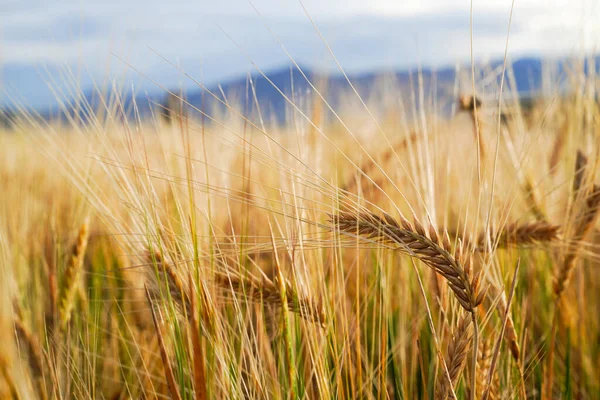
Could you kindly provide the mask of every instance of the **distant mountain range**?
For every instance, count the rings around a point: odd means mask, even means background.
[[[351,89],[345,77],[341,74],[324,75],[308,68],[302,68],[302,73],[296,67],[286,67],[252,76],[251,83],[247,76],[207,87],[214,96],[201,88],[188,89],[185,96],[190,108],[202,109],[209,113],[226,108],[220,102],[228,102],[245,115],[249,115],[256,110],[257,102],[263,118],[274,118],[282,121],[293,108],[290,104],[292,100],[302,108],[302,99],[307,99],[313,91],[309,81],[321,91],[333,107],[338,106],[340,99],[340,93],[350,93]],[[416,90],[419,86],[427,95],[444,96],[448,99],[453,92],[457,73],[455,68],[443,68],[437,70],[429,69],[402,71],[382,71],[348,75],[348,78],[358,93],[365,98],[379,90]],[[562,75],[566,68],[567,60],[547,62],[539,58],[522,58],[512,62],[512,77],[519,93],[523,96],[533,96],[542,89],[542,75],[545,66],[551,66],[556,77]],[[161,109],[160,104],[166,104],[168,95],[163,91],[144,95],[128,96],[123,100],[124,108],[132,113],[134,100],[138,111],[143,117]],[[94,108],[101,105],[99,92],[90,91],[85,94],[85,99]],[[501,71],[503,61],[496,61],[486,65],[486,71]],[[465,66],[463,70],[467,79],[470,79],[470,66]],[[484,69],[478,67],[478,77],[485,77]],[[56,109],[43,116],[62,114]],[[500,76],[492,76],[491,82],[500,80]],[[81,118],[85,120],[86,116],[84,111],[79,111]],[[600,57],[594,60],[599,65]],[[282,93],[288,97],[289,101],[285,99]]]
[[[301,66],[302,71],[290,66],[268,72],[263,75],[255,74],[250,85],[248,77],[243,77],[206,88],[221,100],[232,103],[246,115],[255,110],[257,102],[264,117],[274,117],[280,121],[294,108],[289,102],[300,103],[298,107],[303,108],[301,99],[309,97],[313,91],[311,84],[316,87],[330,104],[335,108],[340,102],[340,94],[351,94],[352,89],[343,73],[326,75]],[[403,90],[405,95],[410,90],[416,90],[421,84],[423,92],[432,95],[435,87],[436,95],[450,97],[453,92],[457,73],[455,67],[435,70],[431,69],[396,71],[381,71],[347,75],[348,79],[361,97],[366,98],[378,91],[393,90]],[[514,81],[519,92],[527,97],[541,89],[543,62],[540,58],[522,58],[513,63]],[[207,92],[199,88],[195,90],[188,90],[185,97],[190,106],[199,109],[211,110],[220,102]],[[164,93],[158,97],[146,96],[137,99],[138,104],[144,102],[164,103],[166,97]],[[503,62],[493,62],[488,67],[492,69],[502,67]],[[282,94],[287,95],[288,101]]]

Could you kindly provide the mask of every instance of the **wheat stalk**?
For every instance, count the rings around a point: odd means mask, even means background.
[[[161,330],[153,302],[153,296],[148,287],[145,287],[146,296],[148,301],[150,304],[150,309],[158,341],[161,359],[162,361],[169,390],[172,399],[177,400],[181,400],[181,396],[179,390],[169,358],[166,349],[166,345]]]
[[[498,358],[500,352],[500,348],[504,335],[509,314],[510,307],[512,303],[514,296],[517,280],[518,274],[520,267],[520,258],[519,258],[516,265],[512,280],[511,287],[506,307],[504,314],[504,318],[499,336],[494,346],[494,349],[486,381],[487,381],[486,388],[483,393],[482,400],[487,400],[488,396],[491,391],[495,369],[497,364]]]

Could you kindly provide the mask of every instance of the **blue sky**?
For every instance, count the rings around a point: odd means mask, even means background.
[[[256,0],[251,3],[246,0],[195,1],[91,0],[50,1],[46,0],[0,0],[0,87],[0,104],[14,97],[34,106],[44,106],[56,97],[45,87],[50,75],[56,86],[61,87],[60,80],[79,81],[83,89],[90,86],[92,78],[100,82],[107,77],[117,77],[120,82],[133,80],[136,86],[149,90],[158,89],[143,76],[170,87],[187,83],[178,70],[163,60],[157,53],[180,66],[200,81],[209,84],[246,74],[253,69],[250,60],[266,70],[289,64],[289,60],[277,41],[277,37],[299,63],[322,69],[336,70],[332,58],[304,10],[310,15],[345,69],[350,72],[408,68],[420,64],[426,66],[443,66],[468,62],[470,57],[469,0],[439,0],[409,1],[365,0]],[[516,0],[508,52],[514,58],[525,55],[563,56],[596,51],[600,5],[594,0]],[[476,59],[480,61],[501,57],[505,47],[511,0],[473,0],[474,30],[473,48]]]

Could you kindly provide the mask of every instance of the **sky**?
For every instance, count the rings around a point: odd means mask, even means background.
[[[413,68],[417,66],[438,67],[469,63],[471,54],[470,10],[473,9],[473,57],[480,62],[504,57],[513,0],[410,0],[218,0],[171,1],[139,0],[0,0],[0,105],[15,100],[36,107],[43,107],[57,97],[47,86],[62,87],[61,81],[78,82],[82,90],[111,78],[151,91],[190,84],[181,71],[208,85],[245,75],[257,67],[266,71],[289,65],[291,55],[299,64],[333,72],[338,69],[332,53],[347,72],[356,73],[369,71]],[[600,2],[593,0],[514,0],[507,54],[513,59],[524,56],[560,57],[596,51],[599,35]]]

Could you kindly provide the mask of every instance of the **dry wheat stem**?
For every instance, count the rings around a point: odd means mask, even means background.
[[[196,313],[195,297],[191,296],[190,307],[190,320],[189,318],[191,332],[193,368],[194,384],[195,398],[198,400],[204,400],[207,398],[206,391],[206,375],[204,363],[205,361],[204,350],[202,346],[199,329],[198,319]],[[188,276],[189,292],[193,292],[193,281],[191,275]]]

